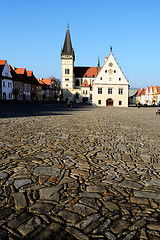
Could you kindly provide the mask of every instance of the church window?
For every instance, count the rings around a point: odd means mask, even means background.
[[[69,74],[69,69],[65,69],[65,74]]]
[[[68,84],[66,84],[66,87],[68,87]]]
[[[123,95],[123,88],[119,88],[118,90],[118,94],[121,95]]]
[[[120,99],[119,104],[120,105],[122,105],[122,101]]]
[[[116,70],[114,70],[114,73],[116,73]]]
[[[121,78],[119,78],[119,81],[121,81]]]
[[[101,100],[98,100],[98,104],[100,105],[101,104]]]
[[[105,73],[107,73],[107,70],[105,70]]]
[[[76,79],[75,86],[79,86],[80,84],[78,79]]]
[[[108,94],[112,94],[112,88],[108,88]]]
[[[100,80],[102,80],[102,77],[100,77]]]
[[[98,94],[102,94],[102,88],[98,88]]]

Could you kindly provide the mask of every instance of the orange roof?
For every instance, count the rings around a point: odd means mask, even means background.
[[[157,93],[160,94],[160,86],[157,86]]]
[[[0,65],[5,65],[6,61],[7,60],[0,60]]]
[[[89,87],[89,85],[86,79],[85,79],[82,85],[80,86],[83,87]]]
[[[25,70],[25,68],[18,68],[14,71],[18,74],[24,74]]]
[[[39,80],[37,79],[41,85],[45,85],[45,83],[41,80]]]
[[[145,94],[146,89],[144,89],[140,88],[138,91],[136,96],[140,96],[144,94]]]
[[[49,78],[47,79],[42,79],[42,80],[46,85],[50,85],[51,81],[51,79]]]
[[[93,91],[93,85],[90,85],[90,90]]]
[[[84,75],[84,77],[96,77],[97,75],[97,67],[90,67],[86,72]],[[100,67],[98,70],[98,74],[101,69]]]
[[[31,77],[33,75],[33,71],[27,71],[27,76]]]

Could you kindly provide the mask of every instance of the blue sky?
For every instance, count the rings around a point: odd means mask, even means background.
[[[101,65],[103,65],[105,56],[109,56],[110,46],[113,46],[113,53],[122,70],[129,81],[131,87],[144,87],[158,85],[160,86],[160,63],[159,59],[160,53],[160,0],[129,0],[103,0],[99,1],[95,0],[83,0],[79,1],[69,0],[29,0],[25,1],[15,0],[1,1],[1,20],[0,59],[6,59],[11,66],[20,67],[24,67],[28,70],[32,70],[37,78],[41,77],[45,78],[53,76],[61,79],[61,63],[60,54],[64,41],[68,22],[69,24],[72,42],[76,57],[75,66],[97,66],[98,56],[100,57]]]

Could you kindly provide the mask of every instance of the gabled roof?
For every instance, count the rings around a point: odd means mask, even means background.
[[[5,65],[6,61],[7,60],[0,60],[0,65]]]
[[[14,71],[18,74],[23,75],[24,74],[26,69],[24,68],[18,68]]]
[[[100,72],[101,68],[93,67],[74,67],[74,70],[75,78],[80,78],[84,77],[95,78],[99,72]]]
[[[86,78],[81,86],[82,87],[89,87],[88,80],[87,82]]]
[[[51,80],[50,78],[46,79],[42,79],[42,80],[45,84],[50,86]]]
[[[136,95],[137,97],[145,94],[146,89],[140,88],[137,93]]]
[[[27,76],[31,77],[33,75],[33,71],[27,71]]]

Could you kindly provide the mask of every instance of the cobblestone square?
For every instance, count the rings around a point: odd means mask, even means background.
[[[113,240],[118,239],[150,239],[155,240],[160,239],[160,122],[160,115],[156,115],[157,108],[121,108],[103,107],[99,108],[90,106],[68,108],[64,105],[31,104],[7,105],[2,104],[0,111],[0,239],[6,240],[27,239],[44,240],[53,239],[57,240],[76,239],[82,240],[105,239]]]

